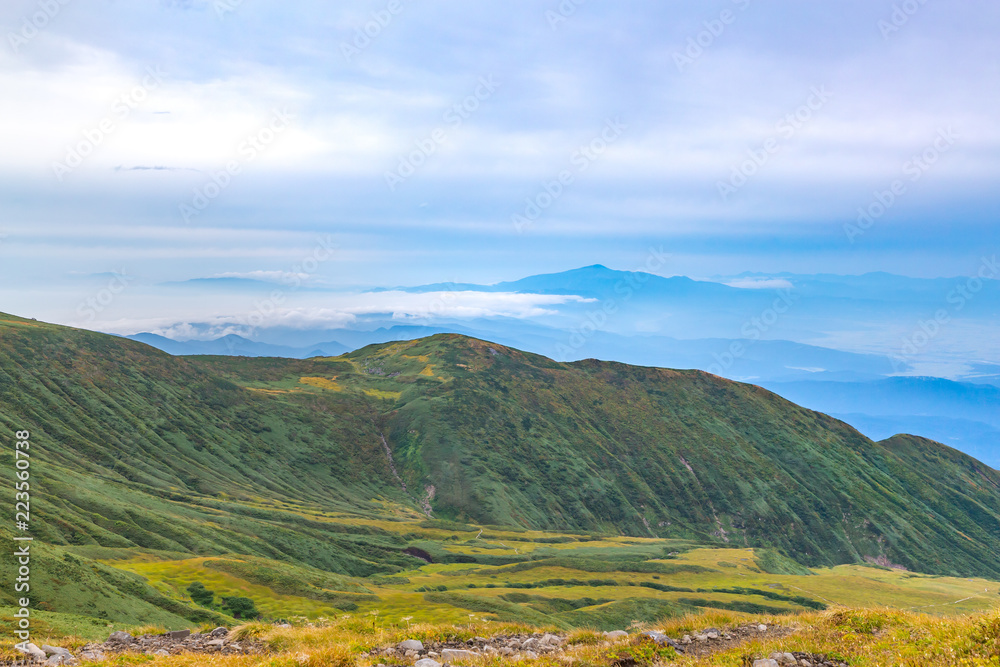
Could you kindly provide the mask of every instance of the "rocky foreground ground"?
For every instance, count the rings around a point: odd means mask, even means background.
[[[394,646],[371,650],[369,654],[373,660],[383,659],[395,663],[401,658],[413,662],[414,667],[437,667],[479,656],[495,657],[502,656],[513,662],[565,651],[568,647],[565,635],[536,633],[532,634],[502,635],[490,638],[478,637],[464,641],[433,642],[426,644],[414,639],[406,640]],[[791,628],[758,624],[750,624],[723,630],[710,628],[697,633],[674,638],[654,630],[641,633],[660,644],[672,646],[678,653],[699,657],[722,651],[754,638],[769,638],[784,637],[791,633]],[[844,663],[820,654],[779,652],[754,661],[754,667],[848,667]],[[630,635],[625,630],[603,633],[608,640],[620,640]],[[379,662],[376,667],[387,667],[386,662]]]
[[[239,640],[224,627],[205,633],[182,631],[136,637],[121,631],[113,633],[106,642],[87,644],[76,656],[64,648],[29,644],[26,658],[31,662],[53,666],[79,664],[81,660],[102,661],[123,653],[140,653],[152,656],[166,656],[183,653],[218,654],[225,655],[266,653],[266,645],[250,640]],[[569,648],[565,634],[533,633],[425,643],[411,638],[394,645],[371,650],[367,655],[381,667],[386,667],[386,663],[410,662],[416,667],[438,667],[481,656],[506,658],[513,662],[561,653]],[[656,631],[640,633],[661,645],[669,645],[682,654],[700,657],[731,648],[751,639],[784,637],[791,633],[791,629],[779,626],[748,624],[723,630],[712,628],[675,638]],[[753,667],[847,667],[846,663],[817,654],[794,652],[777,652],[754,660]],[[607,641],[619,641],[629,637],[629,633],[621,630],[603,633]]]
[[[113,632],[105,642],[87,644],[76,656],[67,649],[45,645],[39,647],[29,643],[26,656],[29,660],[49,666],[76,665],[82,660],[93,661],[102,661],[123,653],[142,653],[153,656],[165,656],[181,653],[215,653],[224,655],[265,653],[265,646],[259,642],[235,640],[227,628],[219,627],[207,633],[192,633],[186,630],[166,633],[161,635],[145,635],[137,638],[123,631]]]

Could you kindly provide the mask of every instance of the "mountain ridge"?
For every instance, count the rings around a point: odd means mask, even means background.
[[[1000,545],[1000,473],[930,440],[874,443],[844,423],[795,405],[755,385],[736,383],[709,374],[595,361],[563,363],[502,345],[452,334],[371,346],[337,357],[296,360],[270,358],[174,357],[126,339],[3,316],[0,320],[0,421],[7,429],[32,429],[46,452],[39,462],[38,537],[55,545],[136,546],[197,554],[246,553],[361,576],[413,567],[406,540],[326,523],[269,520],[275,510],[300,506],[351,514],[431,509],[437,518],[543,530],[598,531],[628,535],[691,539],[707,544],[776,547],[810,566],[884,559],[921,572],[1000,575],[993,553]]]

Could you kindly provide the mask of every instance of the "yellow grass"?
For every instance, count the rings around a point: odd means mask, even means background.
[[[336,375],[330,379],[319,377],[301,377],[299,381],[302,384],[322,389],[330,390],[339,392],[343,391],[343,387],[336,383]]]
[[[886,609],[840,609],[789,617],[750,616],[734,613],[709,613],[677,619],[655,626],[673,636],[710,627],[725,628],[749,622],[790,627],[795,631],[786,637],[750,641],[725,651],[699,659],[682,655],[662,664],[738,667],[755,658],[767,657],[771,652],[798,651],[827,654],[847,661],[852,667],[954,665],[969,667],[997,667],[1000,653],[1000,612],[950,618]],[[418,624],[386,624],[374,615],[346,615],[323,624],[282,629],[252,624],[236,630],[243,639],[257,638],[271,649],[270,655],[222,657],[182,655],[150,660],[144,656],[118,661],[114,664],[154,663],[166,667],[189,667],[208,665],[223,667],[369,667],[385,660],[364,655],[369,649],[391,646],[410,637],[427,643],[453,636],[461,640],[477,636],[487,637],[535,630],[523,625],[479,621],[450,625]],[[486,658],[469,661],[470,667],[499,667],[500,663],[544,667],[613,667],[613,657],[635,642],[634,636],[612,644],[599,633],[582,630],[569,634],[566,652],[558,657],[542,657],[517,663],[507,660],[502,663]],[[636,633],[648,626],[634,627]]]
[[[384,391],[375,389],[364,389],[365,394],[376,398],[392,400],[396,400],[400,398],[401,392]]]

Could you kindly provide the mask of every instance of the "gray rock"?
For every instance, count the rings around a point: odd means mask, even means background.
[[[538,658],[538,654],[536,652],[529,650],[528,650],[523,653],[523,657],[527,659],[536,659]]]
[[[558,646],[563,642],[558,636],[551,634],[545,634],[540,640],[542,644],[550,646]]]
[[[755,660],[752,667],[779,667],[779,663],[773,659],[769,658],[767,659],[763,659]]]
[[[58,667],[70,664],[71,661],[72,660],[61,654],[54,654],[45,661],[46,667]]]
[[[33,643],[28,643],[22,646],[17,644],[17,649],[36,660],[46,660],[46,653]]]
[[[655,631],[649,631],[642,633],[642,634],[651,638],[657,643],[662,645],[665,644],[677,649],[679,652],[683,652],[679,643],[670,637],[663,633]]]
[[[408,650],[404,651],[404,657],[410,659],[416,658],[419,654],[418,651],[410,649],[411,650]]]
[[[122,631],[117,631],[110,634],[108,642],[120,643],[124,643],[129,644],[134,642],[135,638],[130,634],[126,632]]]
[[[408,639],[403,641],[398,644],[398,648],[402,650],[410,650],[421,651],[424,647],[421,641],[413,639]]]
[[[225,641],[221,639],[217,639],[206,642],[206,647],[216,647],[220,648],[225,645]]]
[[[80,659],[91,661],[102,661],[106,659],[106,654],[101,650],[97,648],[85,650],[80,653]]]
[[[719,633],[714,631],[710,631],[710,632],[705,633],[707,638],[710,640],[716,640],[720,637]]]
[[[425,658],[418,660],[414,663],[414,667],[442,667],[441,663],[437,662],[437,661],[430,658]]]
[[[217,638],[225,636],[229,633],[228,629],[220,626],[212,630],[209,634],[212,638]]]
[[[613,631],[605,632],[605,636],[609,639],[613,640],[629,636],[626,631],[618,630]]]
[[[472,659],[479,656],[474,652],[466,650],[444,648],[441,653],[442,660],[446,664],[459,660]]]
[[[692,639],[691,636],[686,634],[687,635],[684,635],[680,642],[682,644],[688,644],[692,643]]]
[[[43,645],[39,648],[47,655],[62,655],[67,658],[73,658],[71,652],[64,648],[59,647],[55,647],[48,645]]]
[[[768,626],[764,624],[761,624],[757,626],[757,630],[761,632],[766,632],[768,628]]]
[[[532,649],[536,648],[539,644],[539,638],[532,637],[524,641],[521,645],[522,649]]]
[[[164,649],[158,649],[152,654],[155,656],[165,657],[170,655],[170,652]]]
[[[173,631],[166,632],[165,636],[175,640],[187,638],[192,632],[188,629],[183,630]]]

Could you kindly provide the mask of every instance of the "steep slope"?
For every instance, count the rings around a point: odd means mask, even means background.
[[[997,480],[997,472],[941,445],[926,445],[949,453],[939,465],[937,493],[920,486],[929,471],[885,444],[874,443],[840,421],[799,407],[760,388],[693,371],[674,371],[592,361],[565,364],[474,339],[444,335],[411,342],[372,346],[341,357],[354,371],[341,367],[327,399],[334,402],[356,390],[382,397],[386,436],[401,475],[415,500],[428,500],[438,516],[534,528],[621,531],[631,534],[713,539],[732,544],[777,546],[804,562],[815,565],[874,560],[922,571],[996,573],[999,567],[992,553],[1000,543],[1000,493],[995,486],[972,492],[970,485],[983,483],[958,472],[977,465],[987,480]],[[239,383],[260,377],[262,363],[206,358],[206,367]],[[952,504],[958,497],[969,501],[958,509]]]
[[[39,580],[51,579],[63,585],[40,586],[33,600],[40,606],[134,621],[138,609],[149,619],[185,617],[200,621],[211,616],[168,600],[155,591],[94,562],[91,558],[117,558],[120,549],[143,549],[166,553],[203,554],[237,553],[309,565],[339,573],[358,576],[397,571],[421,562],[403,553],[406,541],[375,528],[312,520],[297,513],[300,508],[375,514],[387,511],[381,501],[402,496],[391,477],[364,398],[346,398],[336,406],[316,405],[309,397],[276,403],[145,345],[119,338],[0,315],[0,423],[10,444],[15,430],[31,432],[31,536],[58,548],[52,558],[37,558]],[[100,599],[72,593],[65,581],[94,582],[95,575],[124,598],[147,601],[148,605],[93,607]],[[13,485],[14,455],[9,447],[0,456],[0,475],[8,489]],[[12,590],[0,593],[0,601],[11,599]]]
[[[0,422],[7,430],[32,430],[36,536],[54,545],[141,548],[185,554],[242,553],[361,576],[413,567],[421,561],[405,553],[413,538],[323,514],[383,517],[433,510],[434,516],[513,526],[685,538],[737,545],[775,546],[812,565],[877,560],[927,572],[1000,575],[994,555],[1000,546],[998,473],[934,442],[873,443],[841,422],[796,406],[762,389],[694,371],[673,371],[590,361],[566,364],[456,334],[368,347],[341,357],[304,360],[216,357],[175,358],[128,340],[0,315]],[[7,454],[0,475],[11,476],[12,458]]]

